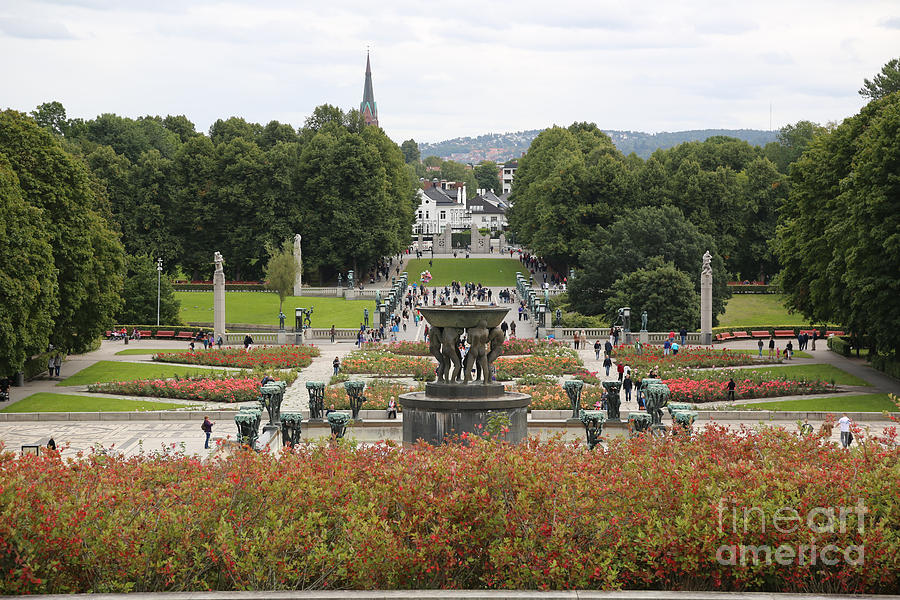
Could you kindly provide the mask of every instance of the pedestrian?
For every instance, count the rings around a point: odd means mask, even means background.
[[[47,368],[49,372],[49,378],[54,378],[55,366],[55,362],[53,354],[50,354],[48,357]]]
[[[788,341],[788,342],[785,349],[786,351],[786,356],[788,360],[792,360],[793,350],[793,345],[792,341]]]
[[[843,413],[841,418],[837,421],[840,427],[840,432],[841,444],[843,448],[847,448],[851,445],[853,438],[851,431],[851,420],[846,413]]]
[[[62,363],[62,357],[61,353],[57,353],[54,359],[54,363],[55,375],[57,378],[60,377],[60,371]]]
[[[607,357],[611,357],[612,352],[613,348],[612,342],[609,340],[607,340],[604,345],[605,356]]]
[[[333,324],[330,329],[330,339],[331,343],[335,343],[336,332],[335,325]]]
[[[624,374],[624,367],[623,363],[619,362],[618,362],[616,367],[618,376],[618,382],[622,382]]]
[[[728,393],[728,401],[735,401],[735,392],[736,384],[732,376],[729,380],[727,385]]]
[[[619,345],[619,341],[620,331],[619,327],[614,327],[613,330],[613,343],[614,347]]]
[[[818,338],[818,330],[816,329],[817,330],[813,330],[812,341],[811,350],[814,351],[816,350],[816,341]]]
[[[685,345],[686,341],[686,337],[687,333],[686,328],[682,327],[679,332],[682,347],[684,345]]]
[[[516,337],[516,322],[511,320],[510,325],[510,334],[512,338]]]
[[[245,351],[249,352],[253,343],[253,341],[252,337],[248,334],[246,334],[244,339],[244,343]]]
[[[53,437],[49,437],[51,438],[48,441],[47,446],[48,450],[52,450],[55,451],[56,449],[56,443]]]
[[[642,388],[641,390],[642,380],[640,379],[635,379],[634,384],[635,391],[636,395],[636,400],[640,409],[643,410],[644,408],[644,400],[642,394]]]
[[[333,361],[333,376],[337,376],[339,372],[340,366],[340,361],[338,357],[336,356]]]
[[[601,350],[602,346],[599,340],[598,338],[594,343],[595,359],[599,360]]]
[[[776,347],[774,336],[772,336],[769,341],[768,350],[768,358],[772,358]]]
[[[213,425],[215,423],[211,421],[208,416],[204,416],[204,420],[200,428],[205,432],[205,440],[204,449],[209,449],[209,442]]]
[[[603,367],[605,368],[605,372],[606,376],[609,376],[609,372],[612,365],[612,363],[611,359],[609,355],[606,355],[603,362]]]
[[[391,396],[388,403],[387,412],[387,419],[396,419],[397,413],[397,406],[395,400],[393,396]]]
[[[190,352],[191,351],[192,353],[195,349],[195,344],[193,340],[189,343]]]
[[[758,357],[762,359],[764,343],[761,338],[758,342]]]
[[[631,399],[631,395],[633,383],[629,375],[625,375],[623,383],[623,388],[625,392],[625,401],[630,403]]]
[[[578,330],[576,330],[573,334],[574,345],[574,349],[577,350],[579,349],[579,335],[580,335]]]
[[[369,325],[369,313],[368,308],[364,308],[364,325],[367,326]]]
[[[223,336],[219,335],[218,338],[216,344],[217,342],[218,349],[221,349],[224,343]]]
[[[666,339],[663,345],[664,355],[669,355],[671,348],[671,343],[669,339]]]
[[[673,355],[677,355],[680,348],[680,346],[677,342],[673,341],[671,344],[671,348],[672,352]]]

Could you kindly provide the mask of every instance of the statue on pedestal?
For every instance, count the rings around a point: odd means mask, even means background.
[[[647,328],[648,314],[646,310],[644,310],[641,315],[641,324],[642,322],[641,330],[646,332]]]
[[[704,254],[702,258],[703,259],[702,266],[702,275],[712,275],[711,260],[712,256],[708,250]]]
[[[215,273],[223,273],[223,264],[224,260],[222,255],[220,252],[216,251],[214,255]]]

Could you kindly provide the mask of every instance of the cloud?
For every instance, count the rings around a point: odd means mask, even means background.
[[[889,17],[891,18],[882,19],[879,23],[880,26],[885,28],[892,29],[900,29],[900,17]]]
[[[5,17],[0,19],[0,30],[10,37],[26,39],[50,39],[54,40],[75,39],[75,37],[64,24],[54,21],[41,19],[11,18]]]

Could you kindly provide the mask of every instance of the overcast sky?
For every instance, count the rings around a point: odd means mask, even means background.
[[[371,46],[375,97],[382,127],[397,143],[407,138],[430,142],[458,136],[533,129],[576,121],[594,121],[602,128],[653,132],[708,128],[769,128],[771,102],[773,128],[804,119],[820,122],[837,121],[856,113],[864,103],[856,91],[890,59],[900,55],[900,1],[794,0],[719,1],[704,3],[653,0],[633,2],[519,0],[514,2],[473,1],[367,0],[217,2],[185,0],[0,0],[0,105],[28,112],[43,101],[62,101],[70,117],[92,118],[107,111],[126,116],[184,114],[203,132],[217,119],[236,115],[262,124],[274,119],[300,126],[315,106],[326,103],[357,109],[362,98],[366,47]]]

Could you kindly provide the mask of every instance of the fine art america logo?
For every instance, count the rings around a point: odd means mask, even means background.
[[[835,565],[842,561],[848,565],[859,566],[864,563],[864,546],[853,544],[840,545],[821,542],[856,529],[859,534],[864,533],[865,515],[869,512],[862,499],[858,499],[855,506],[827,507],[815,507],[802,512],[784,505],[768,515],[761,507],[729,507],[724,500],[720,500],[718,508],[718,521],[719,533],[768,535],[787,534],[809,531],[809,543],[793,545],[781,544],[777,546],[736,544],[720,546],[716,553],[716,561],[722,565],[740,565],[775,564],[787,566],[792,565]]]

